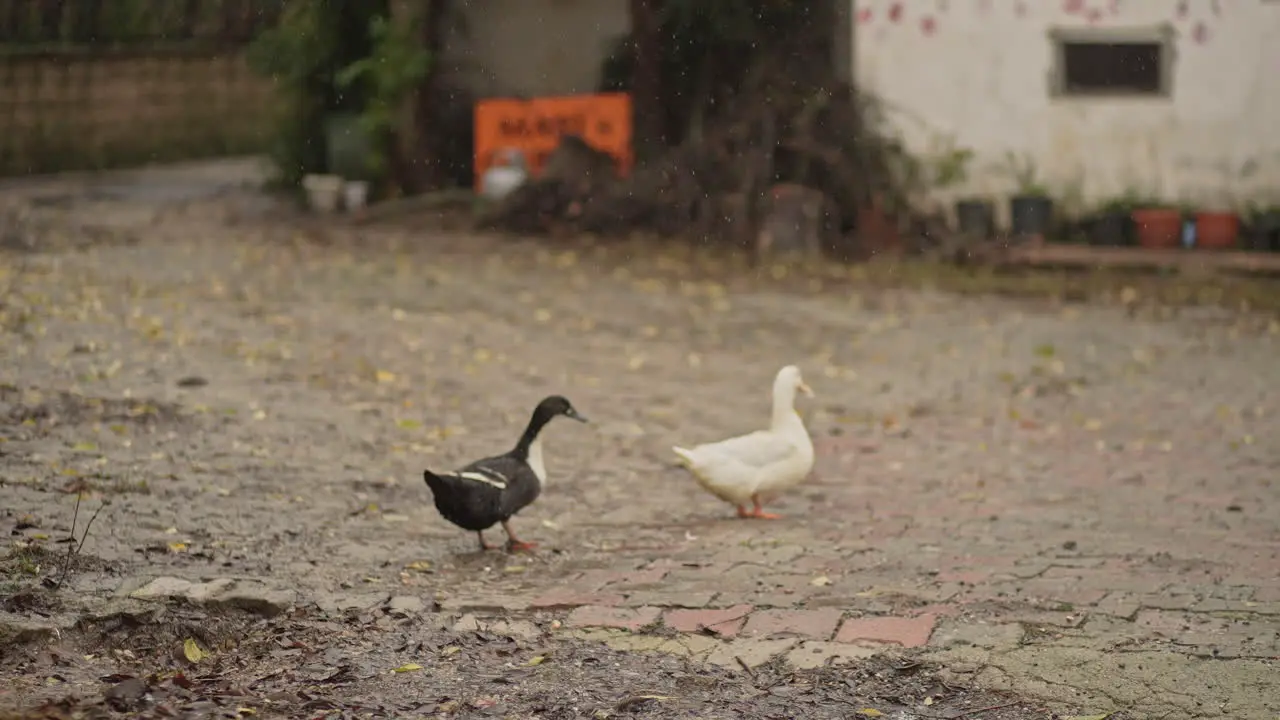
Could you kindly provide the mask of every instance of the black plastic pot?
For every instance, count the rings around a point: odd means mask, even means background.
[[[1129,212],[1116,211],[1104,213],[1094,218],[1092,224],[1089,235],[1090,244],[1102,246],[1120,246],[1130,244],[1131,232],[1131,218]]]
[[[1260,236],[1260,245],[1259,250],[1268,250],[1280,252],[1280,210],[1273,210],[1260,214],[1249,223],[1253,232]]]
[[[1240,229],[1240,243],[1243,250],[1257,252],[1263,252],[1271,250],[1271,240],[1268,232],[1261,226],[1250,224],[1243,224]]]
[[[1011,230],[1014,236],[1038,235],[1043,236],[1049,232],[1053,214],[1053,202],[1051,198],[1040,196],[1015,196],[1010,199]]]
[[[961,233],[972,235],[985,239],[991,238],[994,234],[995,225],[994,214],[994,205],[988,200],[960,200],[955,205],[958,228]]]

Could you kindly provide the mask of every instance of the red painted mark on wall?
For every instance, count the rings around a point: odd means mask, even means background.
[[[862,25],[869,24],[872,20],[873,17],[871,8],[863,8],[858,11],[857,16],[857,22]]]
[[[925,16],[920,23],[921,30],[925,36],[932,36],[935,34],[937,27],[936,20],[931,16]]]
[[[1085,7],[1085,0],[1064,0],[1063,11],[1067,14],[1078,14],[1084,11]]]
[[[1194,41],[1198,44],[1204,44],[1209,39],[1209,32],[1208,28],[1204,22],[1197,22],[1192,31],[1191,35]]]
[[[1110,0],[1108,8],[1111,14],[1114,16],[1119,14],[1121,7],[1121,0]]]
[[[903,5],[899,2],[894,2],[889,9],[888,16],[890,21],[896,23],[901,20],[903,13]]]
[[[1092,8],[1088,10],[1086,17],[1089,24],[1097,24],[1103,19],[1103,15],[1102,11],[1096,8]]]

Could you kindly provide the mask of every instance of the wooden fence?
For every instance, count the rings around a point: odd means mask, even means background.
[[[0,0],[0,176],[101,168],[262,150],[272,108],[272,83],[248,70],[244,51],[248,41],[277,18],[282,0]]]

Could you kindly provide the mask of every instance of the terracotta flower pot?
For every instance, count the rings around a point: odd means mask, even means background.
[[[1231,249],[1238,247],[1240,225],[1239,217],[1235,212],[1221,211],[1203,211],[1196,214],[1196,232],[1197,246],[1212,250]]]
[[[1135,236],[1140,246],[1153,249],[1168,249],[1180,247],[1182,228],[1182,216],[1179,210],[1172,208],[1144,208],[1132,210],[1132,215]]]

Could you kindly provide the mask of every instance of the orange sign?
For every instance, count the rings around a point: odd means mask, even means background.
[[[493,164],[496,153],[505,148],[515,148],[523,151],[530,173],[535,176],[540,173],[548,155],[554,150],[563,134],[576,134],[593,147],[614,157],[622,174],[629,172],[633,161],[632,149],[631,100],[627,93],[599,94],[537,98],[529,100],[509,99],[491,99],[477,102],[474,115],[474,167],[475,187],[479,189],[481,176]]]

